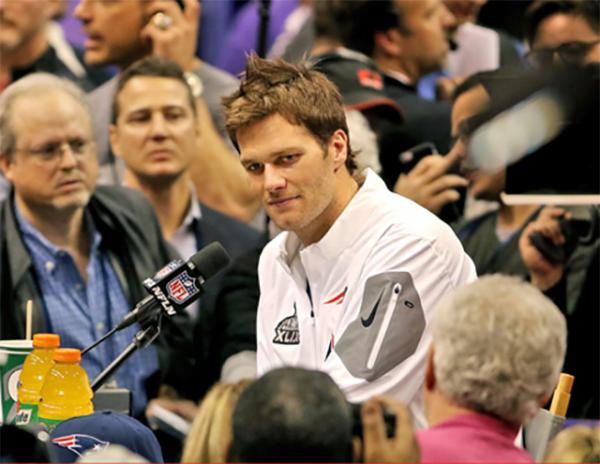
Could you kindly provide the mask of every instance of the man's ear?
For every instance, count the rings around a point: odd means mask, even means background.
[[[329,148],[333,155],[334,169],[336,171],[345,164],[348,154],[349,147],[348,143],[348,135],[341,129],[337,129],[334,133],[330,139]]]
[[[11,156],[7,154],[1,154],[0,157],[0,169],[5,178],[11,182],[12,182],[12,169],[13,161],[11,160]]]
[[[426,390],[430,391],[434,389],[436,385],[435,371],[434,360],[434,348],[433,343],[429,349],[427,356],[426,363],[424,383]]]
[[[395,28],[392,28],[385,31],[376,32],[374,36],[375,53],[385,56],[399,56],[402,51],[402,35],[399,30]]]
[[[120,140],[118,128],[112,123],[109,127],[109,135],[110,143],[112,151],[118,158],[122,158],[122,155],[120,147]]]
[[[540,407],[541,408],[545,406],[550,400],[552,396],[552,393],[545,393],[538,398],[538,403]]]

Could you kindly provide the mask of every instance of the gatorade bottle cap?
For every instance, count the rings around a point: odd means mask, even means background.
[[[81,358],[81,353],[79,349],[67,348],[60,348],[55,350],[53,356],[53,360],[57,362],[68,363],[78,363]]]
[[[44,333],[40,333],[33,336],[33,348],[58,348],[60,345],[60,336],[56,334]]]

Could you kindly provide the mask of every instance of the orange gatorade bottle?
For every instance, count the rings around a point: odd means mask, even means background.
[[[60,339],[59,335],[54,334],[40,333],[33,336],[33,349],[24,362],[23,369],[20,375],[18,386],[18,394],[17,413],[15,421],[16,425],[26,425],[38,421],[38,405],[40,397],[40,393],[47,374],[54,364],[53,357],[54,351],[60,346]]]
[[[44,423],[50,431],[59,423],[72,417],[87,415],[93,413],[92,399],[93,395],[86,372],[80,365],[81,353],[79,349],[59,348],[54,353],[55,365],[49,372],[42,388],[38,411],[39,422]]]

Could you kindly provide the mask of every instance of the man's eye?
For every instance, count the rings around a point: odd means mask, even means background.
[[[51,143],[43,146],[38,149],[32,151],[35,153],[45,158],[51,158],[55,156],[56,154],[60,152],[60,144],[55,143]]]
[[[183,117],[183,113],[182,112],[172,111],[174,112],[169,112],[165,114],[165,118],[168,120],[173,121],[175,121]]]
[[[298,156],[299,155],[293,154],[289,154],[291,155],[286,155],[282,156],[279,158],[279,162],[283,164],[291,164],[295,162],[297,160]]]
[[[150,120],[149,116],[145,115],[135,115],[128,118],[128,122],[136,124],[144,123]]]
[[[263,171],[263,165],[259,163],[253,163],[251,164],[245,165],[246,170],[250,173],[257,174]]]

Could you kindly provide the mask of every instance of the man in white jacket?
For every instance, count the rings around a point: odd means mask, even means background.
[[[325,371],[338,383],[350,401],[359,402],[376,395],[388,394],[409,404],[418,424],[423,424],[421,393],[426,352],[431,340],[429,326],[437,301],[446,293],[475,279],[475,269],[452,230],[435,216],[411,201],[388,191],[381,179],[369,169],[356,174],[341,97],[333,84],[321,74],[306,66],[266,60],[251,55],[240,89],[226,100],[227,128],[241,155],[241,161],[271,220],[284,231],[266,246],[259,263],[260,299],[257,322],[258,374],[283,365],[300,366]]]

